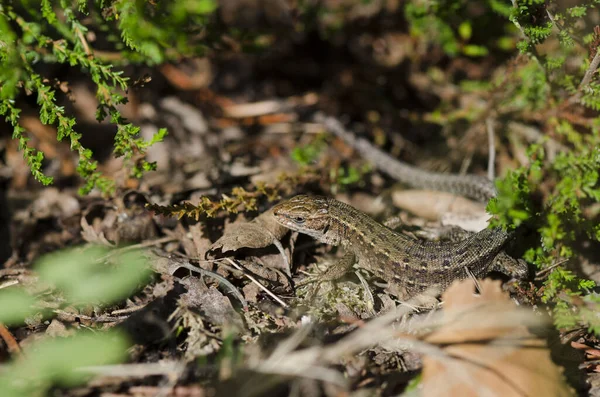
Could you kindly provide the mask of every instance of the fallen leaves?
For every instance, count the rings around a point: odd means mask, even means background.
[[[276,222],[270,209],[247,223],[240,223],[229,229],[209,249],[209,253],[213,254],[219,251],[223,252],[234,251],[244,248],[263,248],[268,246],[281,239],[289,230]]]
[[[545,341],[529,332],[526,326],[540,325],[543,321],[540,316],[528,310],[518,308],[501,289],[499,282],[485,280],[481,281],[481,295],[474,295],[468,285],[469,281],[453,284],[443,295],[445,306],[440,327],[423,337],[423,341],[439,347],[439,355],[425,353],[422,383],[423,395],[430,396],[449,395],[472,396],[490,395],[507,396],[535,396],[540,395],[569,396],[574,394],[564,380],[562,370],[552,362]]]
[[[477,232],[487,227],[487,221],[490,216],[486,213],[484,204],[448,193],[423,190],[412,190],[397,190],[392,193],[392,199],[395,206],[406,210],[421,218],[434,221],[442,219],[444,224],[459,226],[466,230]]]
[[[312,328],[309,323],[287,339],[280,342],[272,355],[250,368],[258,372],[316,379],[347,389],[351,387],[348,379],[328,366],[343,362],[345,358],[364,355],[367,350],[387,352],[398,359],[408,351],[423,355],[422,378],[418,386],[421,396],[571,396],[575,393],[565,381],[562,368],[553,363],[545,340],[529,331],[527,327],[544,327],[548,324],[541,315],[515,305],[501,289],[499,281],[481,280],[481,295],[474,295],[472,281],[466,280],[453,284],[443,296],[445,302],[443,310],[422,315],[414,314],[407,320],[397,321],[412,311],[410,307],[419,301],[418,297],[365,323],[360,323],[356,329],[332,343],[297,349]],[[370,375],[363,370],[356,373],[356,382],[369,383]]]

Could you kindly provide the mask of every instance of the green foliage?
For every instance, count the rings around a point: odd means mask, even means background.
[[[511,171],[497,182],[498,197],[490,201],[487,209],[496,216],[493,225],[511,229],[525,226],[537,232],[538,242],[526,251],[524,259],[535,264],[546,278],[538,293],[542,301],[553,307],[557,327],[587,326],[593,332],[600,331],[600,320],[595,314],[600,308],[600,299],[593,291],[596,283],[576,276],[577,264],[584,260],[581,241],[600,241],[597,207],[600,198],[600,117],[596,114],[600,109],[600,79],[596,69],[600,40],[600,30],[594,26],[590,15],[597,16],[598,0],[594,0],[571,6],[561,3],[542,0],[488,1],[486,5],[498,15],[492,22],[497,29],[496,36],[482,31],[477,21],[464,17],[468,9],[465,2],[458,0],[430,2],[416,0],[406,3],[405,10],[414,36],[428,44],[437,44],[450,56],[468,55],[464,50],[474,39],[490,53],[497,52],[499,39],[507,41],[506,49],[510,48],[511,38],[518,37],[517,48],[525,55],[500,67],[491,80],[473,81],[460,81],[462,95],[477,96],[488,104],[460,110],[453,103],[443,103],[425,119],[448,127],[454,124],[460,126],[481,123],[493,112],[495,120],[515,122],[534,126],[544,138],[527,149],[528,164]],[[558,152],[549,152],[558,142],[562,146]]]
[[[600,320],[596,317],[584,315],[584,308],[574,309],[570,303],[575,296],[587,294],[595,287],[594,281],[577,278],[574,273],[560,265],[580,256],[581,239],[600,241],[600,228],[595,221],[584,216],[585,209],[594,203],[600,202],[600,140],[597,134],[589,136],[576,136],[580,141],[574,150],[560,153],[551,161],[545,159],[542,145],[534,145],[530,151],[534,159],[529,166],[519,168],[497,183],[499,196],[488,205],[488,210],[497,215],[496,223],[508,227],[516,227],[527,221],[528,225],[535,225],[539,234],[539,245],[528,249],[524,257],[529,262],[536,264],[540,270],[549,269],[550,271],[543,287],[542,301],[555,304],[555,322],[557,326],[562,327],[581,322],[593,330],[600,330]],[[543,207],[531,205],[531,197],[539,197],[545,194],[546,198]],[[598,310],[598,298],[590,300],[589,310]]]
[[[319,157],[324,151],[327,147],[326,140],[325,141],[326,135],[322,134],[324,135],[320,135],[315,139],[311,143],[304,146],[298,146],[293,149],[291,153],[292,159],[298,164],[302,166],[307,166],[312,164],[316,162]]]
[[[0,290],[0,323],[16,326],[24,323],[28,317],[40,315],[47,318],[53,315],[48,308],[58,304],[77,308],[93,304],[97,308],[126,298],[147,282],[150,270],[147,261],[140,251],[130,251],[125,253],[113,252],[105,248],[92,246],[55,253],[41,258],[35,268],[39,276],[36,296],[29,293],[26,287],[10,287]],[[26,355],[5,365],[0,376],[0,388],[3,396],[44,396],[53,385],[73,386],[85,381],[88,377],[81,367],[118,363],[126,358],[127,338],[121,333],[113,330],[93,333],[80,331],[71,336],[60,338],[45,338],[28,347]],[[43,295],[38,292],[40,287],[50,288]]]
[[[460,50],[459,42],[452,28],[446,21],[445,16],[449,13],[455,12],[458,7],[462,6],[461,2],[455,2],[446,9],[443,5],[448,4],[447,2],[437,3],[439,2],[416,1],[411,2],[407,2],[405,6],[405,14],[407,19],[410,23],[411,30],[411,34],[415,36],[431,35],[432,40],[438,43],[448,55],[453,56],[459,54]],[[463,35],[466,29],[463,26]]]
[[[139,137],[139,128],[127,121],[118,110],[118,106],[127,103],[126,93],[130,87],[130,79],[113,66],[119,64],[124,66],[133,63],[156,64],[183,56],[201,54],[206,46],[203,32],[217,4],[212,0],[200,0],[180,2],[116,1],[73,2],[64,0],[57,2],[44,0],[26,2],[20,5],[0,5],[0,113],[13,128],[13,138],[19,140],[19,147],[32,172],[34,178],[44,184],[52,184],[52,178],[43,174],[44,158],[42,153],[31,147],[25,129],[18,124],[20,115],[19,100],[23,95],[36,95],[40,121],[57,129],[57,140],[69,140],[71,149],[80,156],[77,170],[86,183],[80,190],[83,195],[96,187],[107,194],[115,189],[114,182],[101,175],[93,158],[93,153],[80,143],[81,132],[77,132],[77,122],[74,116],[67,114],[64,107],[58,103],[66,98],[57,88],[62,82],[51,81],[40,72],[48,68],[39,65],[62,64],[83,71],[94,85],[99,104],[96,113],[97,121],[108,119],[117,127],[114,155],[123,156],[134,177],[140,177],[144,171],[154,170],[156,165],[143,160],[149,146],[162,140],[166,133],[163,128],[148,143]],[[107,61],[103,52],[95,52],[92,40],[95,35],[101,35],[119,54],[116,60]]]
[[[600,111],[600,82],[592,82],[589,86],[584,92],[581,98],[581,103],[587,107],[595,111]]]
[[[133,51],[146,57],[148,62],[157,64],[173,58],[175,54],[200,54],[204,49],[204,43],[198,40],[201,35],[202,29],[207,23],[207,17],[213,13],[217,5],[216,0],[206,0],[171,2],[158,2],[151,6],[147,1],[119,1],[113,2],[111,7],[102,10],[107,19],[117,21],[123,42]],[[181,26],[183,31],[176,29],[164,29],[165,26]]]
[[[414,0],[405,3],[404,12],[410,26],[410,31],[413,36],[426,39],[441,46],[444,52],[451,57],[462,55],[470,57],[481,57],[489,54],[491,48],[512,49],[512,46],[505,41],[502,46],[492,42],[485,45],[480,44],[481,39],[491,37],[487,32],[491,24],[505,25],[505,17],[510,15],[511,9],[503,2],[495,0],[490,0],[477,6],[485,8],[478,14],[478,19],[474,19],[469,16],[469,2],[462,0],[448,0],[440,1]]]
[[[36,309],[34,305],[36,302],[35,298],[26,293],[23,289],[9,288],[0,292],[0,304],[3,309],[0,312],[0,322],[7,325],[20,324],[24,321],[22,320],[36,313]]]
[[[45,396],[52,385],[59,385],[64,387],[75,386],[84,382],[89,376],[80,369],[84,367],[120,363],[126,356],[125,352],[128,346],[127,338],[121,333],[114,330],[102,333],[79,333],[72,337],[52,339],[46,339],[36,342],[28,348],[28,353],[23,359],[15,361],[5,366],[0,377],[0,388],[4,397],[36,396]]]
[[[66,299],[74,304],[81,305],[116,302],[128,295],[143,281],[147,278],[149,270],[145,259],[136,251],[119,255],[112,265],[101,260],[109,251],[103,247],[94,247],[83,250],[77,249],[50,254],[42,258],[35,267],[40,278],[59,289]]]
[[[14,107],[12,100],[1,100],[0,105],[0,115],[6,115],[6,121],[12,125],[13,129],[12,138],[18,140],[19,144],[18,147],[23,153],[23,155],[35,179],[46,185],[52,183],[53,179],[52,177],[45,176],[41,170],[43,163],[44,156],[42,152],[28,146],[27,143],[29,139],[25,134],[25,129],[18,124],[19,115],[21,110]]]
[[[359,167],[351,166],[334,168],[330,169],[331,192],[335,194],[339,191],[343,191],[352,186],[357,185],[361,185],[365,179],[365,175],[372,171],[370,164],[365,164]]]
[[[347,167],[324,167],[329,168],[329,184],[332,192],[336,192],[340,190],[344,190],[347,186],[355,185],[362,182],[364,175],[371,171],[370,166],[366,164],[360,167],[349,166]],[[293,149],[291,153],[292,159],[306,170],[306,167],[313,165],[321,158],[327,148],[326,137],[328,135],[323,134],[318,136],[310,143],[304,146],[298,146]]]

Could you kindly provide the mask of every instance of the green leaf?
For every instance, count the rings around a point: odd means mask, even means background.
[[[0,290],[0,323],[8,325],[13,325],[22,324],[25,318],[32,315],[36,312],[35,305],[36,302],[34,298],[26,293],[22,288],[11,287]]]
[[[212,13],[216,10],[218,5],[217,1],[211,0],[200,0],[195,3],[195,10],[194,8],[195,13],[202,15],[203,14],[208,14]]]
[[[464,21],[459,25],[458,30],[459,35],[463,40],[467,41],[471,38],[472,34],[472,27],[470,22],[468,21]]]
[[[465,55],[475,57],[479,57],[487,55],[489,52],[487,48],[483,46],[468,44],[470,45],[465,45],[462,50]]]
[[[52,385],[73,386],[81,383],[91,376],[80,370],[84,367],[104,365],[118,363],[124,360],[129,343],[124,335],[114,330],[102,333],[80,333],[74,336],[65,338],[46,339],[36,342],[28,348],[28,354],[9,364],[5,364],[0,377],[0,387],[3,397],[45,395],[44,391],[49,389]]]
[[[117,301],[130,295],[140,283],[144,282],[149,274],[148,264],[141,252],[134,251],[117,256],[111,259],[114,263],[108,264],[102,259],[110,252],[104,247],[87,247],[78,249],[66,250],[53,254],[46,255],[38,261],[36,267],[41,279],[54,285],[64,293],[68,300],[77,304],[88,304],[109,303]]]
[[[307,145],[299,147],[294,148],[291,153],[291,158],[297,163],[301,165],[308,165],[314,163],[325,149],[326,149],[326,145],[324,140],[324,136],[320,135],[313,142]]]
[[[41,3],[41,8],[43,17],[49,22],[47,23],[53,24],[56,22],[57,18],[55,13],[52,7],[50,0],[42,0]]]
[[[585,16],[587,12],[587,10],[586,6],[575,6],[567,9],[567,13],[572,17],[577,18]]]

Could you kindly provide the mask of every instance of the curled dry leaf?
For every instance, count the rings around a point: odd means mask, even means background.
[[[127,242],[139,242],[155,238],[158,232],[151,213],[143,207],[147,200],[143,194],[133,191],[129,191],[121,198],[117,198],[111,204],[99,203],[94,203],[84,210],[80,222],[82,236],[87,242],[109,245]]]
[[[81,232],[83,238],[86,242],[110,246],[114,245],[105,237],[105,230],[109,229],[114,224],[116,217],[112,208],[106,204],[100,203],[91,203],[83,212],[80,220]]]
[[[448,213],[452,213],[456,216],[463,215],[471,217],[480,215],[489,217],[485,211],[485,205],[465,198],[448,193],[423,190],[397,190],[392,193],[392,200],[395,206],[405,209],[418,216],[426,219],[434,221],[438,220]]]
[[[251,248],[255,249],[267,247],[283,237],[289,230],[275,222],[271,208],[250,222],[236,225],[225,232],[224,235],[213,244],[208,251],[208,254],[213,255],[218,251],[225,252],[238,250],[242,248]]]
[[[232,305],[230,299],[225,296],[216,288],[212,287],[208,287],[196,277],[187,277],[180,282],[187,288],[187,292],[181,295],[179,299],[178,305],[187,308],[201,311],[208,320],[214,324],[219,325],[229,324],[234,326],[239,329],[243,327],[243,322],[240,316],[235,310]]]
[[[482,295],[473,295],[470,281],[455,282],[444,294],[445,308],[442,323],[437,329],[423,337],[423,341],[440,347],[439,351],[425,354],[422,381],[423,395],[430,396],[479,396],[483,395],[498,396],[570,396],[575,394],[565,382],[562,369],[553,363],[545,341],[530,333],[525,326],[540,326],[544,319],[528,310],[518,308],[501,289],[499,282],[484,279],[481,283]]]

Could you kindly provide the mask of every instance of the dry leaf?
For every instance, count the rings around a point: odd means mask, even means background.
[[[525,326],[540,325],[543,319],[529,310],[518,308],[501,289],[500,282],[485,280],[481,281],[482,295],[473,295],[471,280],[453,283],[444,294],[445,307],[442,325],[422,339],[426,342],[439,346],[439,350],[425,355],[423,372],[422,391],[423,396],[570,396],[575,394],[565,382],[562,369],[553,363],[545,341],[530,333]]]
[[[397,190],[392,193],[392,200],[395,206],[405,209],[418,216],[426,219],[434,221],[438,220],[447,213],[466,215],[472,217],[479,214],[486,216],[485,205],[465,198],[448,193],[423,190]]]
[[[232,305],[230,299],[225,296],[216,288],[212,287],[208,287],[196,277],[187,277],[180,281],[188,290],[180,296],[178,306],[201,311],[206,319],[212,323],[218,325],[229,324],[239,328],[243,328],[243,322],[240,316],[235,310]]]
[[[214,255],[218,250],[222,252],[235,251],[244,248],[251,248],[255,249],[267,247],[277,240],[281,239],[289,230],[276,222],[270,209],[250,222],[237,225],[229,230],[210,247],[208,253]]]

